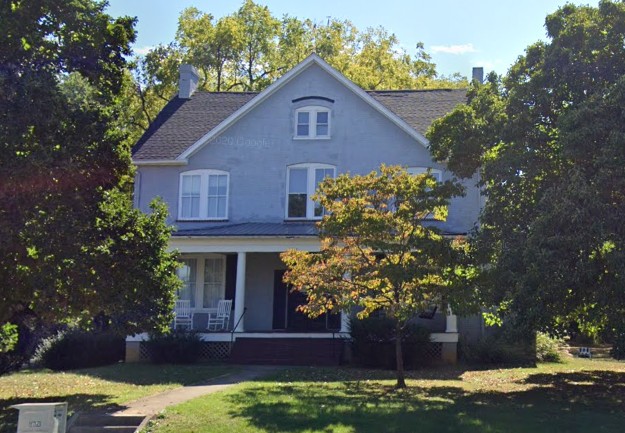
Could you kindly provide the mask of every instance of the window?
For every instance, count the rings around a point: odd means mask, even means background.
[[[215,170],[196,170],[182,173],[181,172],[180,188],[179,219],[186,220],[220,220],[227,219],[229,174],[227,172]]]
[[[306,106],[295,111],[295,138],[318,139],[330,138],[330,109],[319,106]]]
[[[323,164],[300,164],[288,167],[287,174],[287,192],[286,219],[320,219],[325,213],[325,209],[313,201],[311,197],[325,177],[335,177],[335,167]]]
[[[178,289],[177,298],[181,300],[189,300],[191,307],[195,307],[195,294],[196,266],[197,262],[196,259],[186,259],[181,261],[183,265],[177,270],[177,274],[183,283],[182,287]]]
[[[217,256],[213,257],[207,257],[204,261],[204,280],[203,303],[203,308],[216,308],[219,300],[224,299],[225,291],[225,258],[222,256]]]
[[[408,167],[406,171],[410,174],[414,175],[424,174],[427,173],[429,169],[431,174],[438,182],[442,182],[442,171],[438,169],[433,169],[426,167]]]

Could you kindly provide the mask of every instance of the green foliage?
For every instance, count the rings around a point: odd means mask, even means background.
[[[364,319],[352,318],[350,322],[350,333],[352,340],[352,354],[357,365],[369,367],[392,369],[396,367],[395,340],[395,321],[385,317],[371,316]],[[416,368],[425,365],[431,360],[427,358],[428,348],[430,344],[430,332],[427,328],[409,322],[402,334],[403,355],[404,367],[409,368]]]
[[[506,316],[523,329],[560,330],[575,321],[583,329],[595,334],[604,328],[622,329],[625,315],[625,273],[625,246],[622,217],[625,213],[625,122],[625,45],[625,3],[602,0],[597,7],[566,5],[546,18],[546,28],[550,41],[531,45],[504,77],[490,76],[484,85],[474,84],[467,103],[434,124],[428,134],[433,153],[439,160],[447,160],[450,168],[460,177],[470,177],[479,169],[480,181],[487,198],[476,235],[472,242],[475,261],[483,266],[478,284],[484,304],[498,306],[497,315]]]
[[[110,325],[131,332],[164,326],[169,319],[168,309],[171,304],[175,268],[174,257],[164,252],[168,233],[165,227],[165,210],[157,207],[151,216],[143,216],[132,209],[132,169],[130,163],[130,149],[124,139],[126,131],[116,123],[121,112],[118,105],[125,78],[125,59],[135,38],[134,19],[123,17],[115,19],[103,13],[106,3],[89,0],[61,1],[0,2],[0,106],[0,224],[0,326],[11,323],[19,326],[21,355],[32,350],[39,329],[60,323],[90,326],[95,316],[112,318]]]
[[[312,53],[316,53],[355,83],[366,89],[400,89],[466,87],[467,81],[463,76],[438,77],[433,63],[420,42],[415,45],[414,54],[409,53],[395,35],[381,27],[359,30],[349,21],[330,18],[323,24],[291,16],[275,17],[267,7],[249,0],[245,0],[238,10],[217,20],[210,14],[193,7],[186,8],[180,14],[175,39],[170,44],[157,46],[144,56],[136,58],[133,69],[134,81],[127,81],[123,96],[127,109],[125,126],[136,139],[146,129],[163,106],[177,92],[178,68],[181,63],[194,64],[200,73],[200,89],[212,91],[261,91]]]
[[[533,365],[535,361],[535,351],[533,345],[523,340],[512,340],[501,335],[492,335],[494,336],[485,337],[474,343],[469,343],[463,340],[460,344],[460,359],[469,364],[484,365]]]
[[[173,364],[188,364],[197,362],[200,357],[203,343],[198,334],[189,332],[173,332],[166,334],[152,335],[148,341],[144,342],[149,352],[150,359],[153,363],[160,364],[170,363]]]
[[[564,339],[553,337],[546,333],[538,332],[536,336],[536,360],[540,362],[564,362],[563,353],[563,347],[565,344]]]
[[[19,337],[17,325],[10,323],[6,323],[0,327],[0,353],[7,352],[15,348],[18,342]]]
[[[94,367],[116,363],[124,359],[125,349],[125,338],[117,334],[109,332],[85,332],[78,330],[60,332],[43,340],[38,347],[31,362],[36,366],[50,369],[55,371]]]
[[[326,178],[313,198],[328,212],[319,224],[321,248],[319,253],[291,250],[280,255],[288,268],[284,280],[307,295],[307,304],[299,308],[313,318],[327,311],[351,311],[354,306],[359,308],[358,318],[365,318],[378,309],[394,322],[397,357],[398,386],[403,386],[403,371],[401,351],[401,336],[416,312],[426,310],[431,304],[446,300],[459,307],[469,304],[468,295],[460,283],[465,251],[461,240],[447,238],[431,223],[424,223],[426,218],[445,219],[449,200],[462,192],[460,185],[449,181],[439,184],[430,173],[412,176],[402,168],[382,165],[379,171],[362,176],[345,174],[334,179]]]

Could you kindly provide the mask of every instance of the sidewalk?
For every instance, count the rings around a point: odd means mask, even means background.
[[[113,413],[112,415],[118,416],[123,415],[141,415],[150,416],[160,412],[169,406],[174,405],[205,395],[220,391],[239,383],[260,378],[278,370],[280,367],[270,366],[243,366],[241,371],[224,375],[213,379],[205,383],[194,385],[186,386],[143,398],[126,404],[127,408]]]

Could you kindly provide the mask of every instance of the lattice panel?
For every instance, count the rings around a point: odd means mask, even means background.
[[[203,345],[201,354],[200,359],[205,360],[225,359],[229,358],[230,354],[230,342],[205,342]]]
[[[139,348],[139,356],[141,361],[149,361],[150,359],[149,351],[147,346],[145,343],[141,342]]]
[[[435,362],[440,362],[442,358],[442,343],[431,343],[426,345],[423,356],[430,361]]]

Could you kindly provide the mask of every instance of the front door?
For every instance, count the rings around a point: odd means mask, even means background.
[[[340,329],[340,314],[325,314],[313,319],[296,310],[298,306],[306,303],[306,295],[298,291],[292,292],[287,284],[283,282],[284,270],[275,270],[274,275],[273,325],[273,330],[282,330],[298,332],[325,332],[329,330],[336,330]]]

